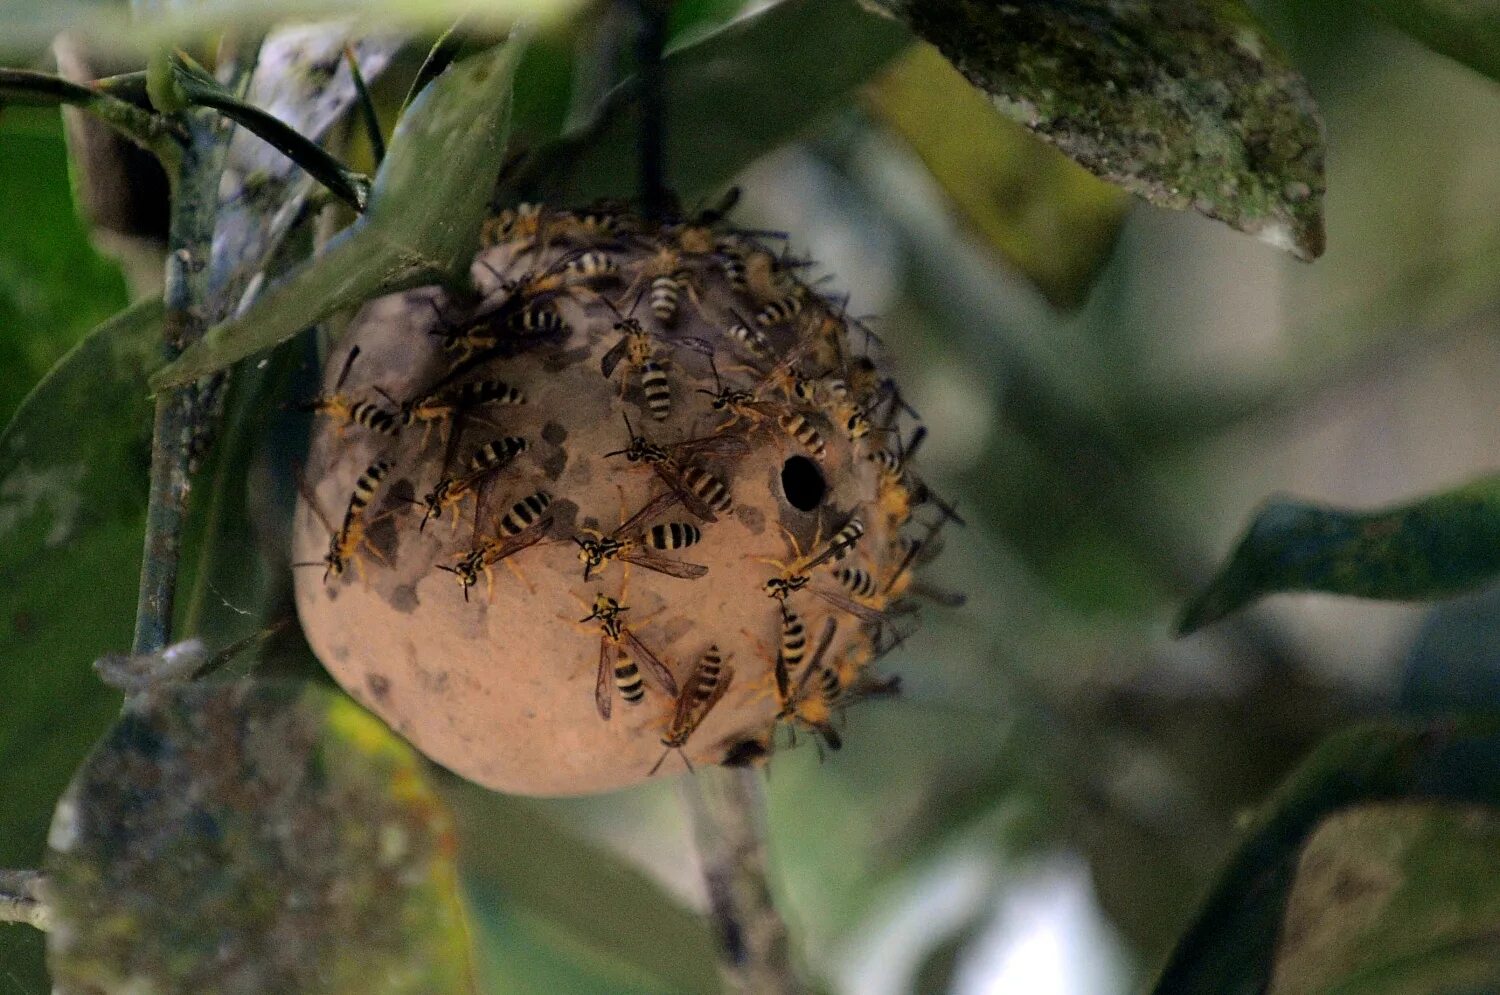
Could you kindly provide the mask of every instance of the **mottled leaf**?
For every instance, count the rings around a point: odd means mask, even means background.
[[[911,146],[976,233],[1057,305],[1067,307],[1081,304],[1095,276],[1111,250],[1128,200],[1121,191],[1089,174],[1060,153],[1034,140],[1018,125],[996,113],[991,103],[970,85],[929,45],[916,46],[866,91],[869,102],[882,121]]]
[[[715,191],[759,156],[810,128],[819,116],[834,109],[911,43],[906,31],[849,0],[782,0],[670,52],[664,60],[667,182],[689,205]],[[639,83],[632,78],[606,99],[602,120],[542,151],[531,177],[536,185],[526,193],[559,203],[582,203],[601,197],[634,197],[638,192],[639,105],[634,100]],[[837,57],[830,57],[830,39],[837,39]]]
[[[1269,995],[1298,995],[1305,992],[1392,995],[1420,992],[1493,990],[1500,985],[1500,816],[1500,809],[1478,806],[1389,804],[1358,806],[1327,817],[1302,847],[1277,949]]]
[[[1319,115],[1303,81],[1275,49],[1240,0],[1037,0],[1025,3],[987,3],[980,0],[873,0],[938,48],[972,84],[992,96],[995,105],[1095,173],[1158,205],[1200,211],[1309,260],[1323,251],[1324,146]]]
[[[1266,594],[1295,591],[1317,591],[1371,598],[1410,600],[1443,597],[1477,587],[1500,572],[1500,478],[1488,478],[1400,507],[1361,512],[1287,500],[1272,500],[1257,515],[1220,574],[1187,606],[1177,630],[1187,634],[1230,614]]]
[[[477,993],[447,813],[422,779],[419,758],[378,721],[338,694],[305,685],[202,682],[151,694],[133,705],[81,768],[57,808],[49,839],[47,900],[57,924],[48,939],[48,960],[58,992],[66,994],[121,991],[204,992]]]
[[[476,918],[494,946],[507,947],[515,927],[506,919],[505,910],[513,905],[546,922],[553,932],[567,936],[562,946],[585,951],[602,991],[709,992],[719,989],[713,940],[703,917],[682,907],[646,876],[600,848],[582,842],[522,801],[490,792],[446,776],[438,783],[456,818],[462,879],[480,911]]]
[[[151,379],[154,390],[192,381],[284,340],[341,309],[389,291],[451,277],[463,271],[477,249],[480,226],[506,146],[512,77],[523,43],[512,40],[456,64],[423,91],[398,124],[372,190],[368,211],[328,245],[326,251],[270,290],[244,314],[212,328],[169,367]]]
[[[1500,5],[1488,0],[1365,0],[1374,11],[1428,47],[1465,65],[1495,80],[1500,80]]]
[[[1500,719],[1486,718],[1427,723],[1374,722],[1332,737],[1272,798],[1221,875],[1198,916],[1176,947],[1154,991],[1161,995],[1262,995],[1271,980],[1289,903],[1305,842],[1331,815],[1371,803],[1404,802],[1484,806],[1486,825],[1478,830],[1493,837],[1500,812]],[[1408,893],[1413,900],[1382,914],[1407,917],[1409,939],[1418,943],[1431,932],[1444,907],[1455,908],[1465,903],[1491,917],[1500,906],[1500,878],[1490,874],[1469,883],[1487,893],[1443,891],[1438,885],[1460,873],[1454,869],[1413,866],[1410,872],[1433,875],[1413,882]],[[1452,812],[1436,811],[1435,833],[1452,829]],[[1463,931],[1469,924],[1450,921],[1446,928]],[[1399,931],[1402,920],[1396,919],[1388,926]],[[1391,991],[1440,990],[1424,987]],[[1364,952],[1378,959],[1379,949]],[[1355,984],[1348,992],[1366,991]]]

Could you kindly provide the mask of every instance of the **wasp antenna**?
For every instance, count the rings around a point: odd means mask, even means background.
[[[648,773],[648,777],[654,776],[670,753],[672,748],[669,747],[664,750],[661,756]]]
[[[338,378],[335,384],[335,393],[342,388],[351,370],[353,364],[359,355],[361,350],[360,346],[354,345],[350,350],[346,358]]]

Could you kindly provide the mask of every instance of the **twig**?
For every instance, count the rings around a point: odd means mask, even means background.
[[[127,138],[156,155],[170,172],[174,167],[178,152],[178,137],[169,119],[137,106],[101,88],[77,83],[59,76],[27,70],[0,68],[0,103],[54,105],[63,104],[77,107],[93,115]]]
[[[0,922],[26,924],[43,931],[50,929],[51,923],[50,911],[44,903],[41,893],[43,874],[36,870],[0,870]]]
[[[764,793],[759,772],[745,768],[705,767],[683,781],[683,790],[691,815],[721,955],[721,973],[730,991],[760,995],[791,995],[807,990],[792,969],[787,929],[772,900],[767,873]]]
[[[196,444],[204,429],[200,386],[191,385],[162,391],[156,401],[145,541],[132,654],[154,654],[167,646],[170,636],[184,517]],[[169,361],[203,333],[215,311],[208,292],[209,261],[217,207],[217,191],[229,137],[217,114],[210,111],[187,111],[180,114],[189,132],[174,190],[164,293],[166,308],[164,354]]]
[[[667,185],[665,167],[665,92],[663,78],[662,55],[666,40],[667,16],[664,5],[655,0],[634,0],[638,18],[637,51],[641,84],[640,102],[639,158],[642,207],[647,219],[660,220],[671,210],[671,195]]]

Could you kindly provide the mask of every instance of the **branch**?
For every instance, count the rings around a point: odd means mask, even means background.
[[[218,386],[194,384],[163,391],[156,400],[145,541],[132,655],[148,655],[163,650],[170,638],[184,519],[194,457],[208,432],[206,415]],[[217,192],[229,138],[216,115],[186,110],[179,115],[190,132],[174,187],[164,294],[166,304],[164,358],[174,360],[185,346],[200,337],[217,310],[208,291],[209,264],[217,207]]]
[[[271,114],[245,102],[222,86],[202,69],[179,55],[172,58],[173,83],[187,103],[214,109],[253,133],[285,155],[356,211],[362,213],[367,205],[370,189],[370,178],[347,167],[319,145]]]
[[[772,902],[766,863],[765,798],[759,772],[746,768],[705,767],[683,781],[683,790],[690,811],[721,955],[721,973],[730,990],[751,995],[793,995],[807,990],[791,967],[787,927]]]
[[[0,870],[0,922],[27,924],[39,930],[46,931],[51,928],[51,915],[41,896],[41,888],[44,878],[42,872],[35,870]]]
[[[77,107],[95,116],[124,136],[157,156],[169,172],[173,171],[180,153],[179,142],[183,137],[170,120],[96,87],[77,83],[55,75],[27,70],[0,68],[0,104],[6,103],[51,106],[65,104]]]

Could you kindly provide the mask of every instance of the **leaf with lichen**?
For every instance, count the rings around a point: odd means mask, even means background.
[[[1259,512],[1223,569],[1185,610],[1177,631],[1188,634],[1274,592],[1313,591],[1394,600],[1415,600],[1445,597],[1478,587],[1500,573],[1500,477],[1491,477],[1404,506],[1360,512],[1288,500],[1273,500]]]
[[[255,352],[274,346],[335,312],[386,292],[463,275],[478,246],[480,228],[507,143],[513,75],[524,43],[517,39],[463,60],[427,87],[400,120],[371,192],[368,211],[329,245],[326,251],[266,293],[246,312],[210,329],[172,364],[152,377],[151,386],[158,390],[209,375]]]
[[[419,758],[377,721],[340,696],[306,685],[235,682],[178,686],[137,699],[83,766],[59,804],[49,840],[47,900],[54,916],[48,958],[55,985],[64,994],[106,991],[404,993],[475,992],[466,920],[458,889],[450,817],[423,780]]]
[[[1417,991],[1485,991],[1500,983],[1500,874],[1500,811],[1488,806],[1402,804],[1361,805],[1329,816],[1320,823],[1302,847],[1278,943],[1269,995],[1292,995],[1308,991],[1395,995]]]
[[[1296,946],[1312,939],[1307,903],[1327,895],[1316,867],[1308,867],[1307,854],[1327,855],[1330,843],[1368,871],[1379,862],[1386,885],[1379,906],[1361,922],[1350,909],[1336,921],[1320,925],[1322,955],[1312,950],[1331,984],[1310,988],[1307,975],[1275,991],[1376,992],[1491,990],[1496,980],[1493,935],[1500,922],[1500,879],[1490,872],[1500,820],[1500,722],[1489,716],[1427,723],[1379,721],[1340,733],[1323,744],[1272,799],[1222,873],[1199,914],[1173,952],[1155,988],[1156,995],[1263,995],[1275,976],[1298,969]],[[1398,839],[1390,839],[1392,806],[1421,813],[1398,828]],[[1348,813],[1381,815],[1367,827],[1346,819]],[[1483,865],[1464,861],[1465,854],[1490,853]],[[1479,976],[1484,971],[1479,988],[1461,987]],[[1441,983],[1402,985],[1417,978]],[[1278,967],[1278,957],[1293,959]]]
[[[1000,4],[971,0],[866,0],[889,11],[938,48],[972,84],[991,95],[996,106],[1094,172],[1157,205],[1200,211],[1309,260],[1323,251],[1324,146],[1320,118],[1303,80],[1282,58],[1239,0],[1048,0]]]
[[[1112,247],[1129,198],[1028,135],[1022,128],[1002,116],[929,45],[915,47],[868,88],[867,100],[882,122],[912,147],[975,233],[1041,290],[1052,303],[1066,308],[1080,304]]]

